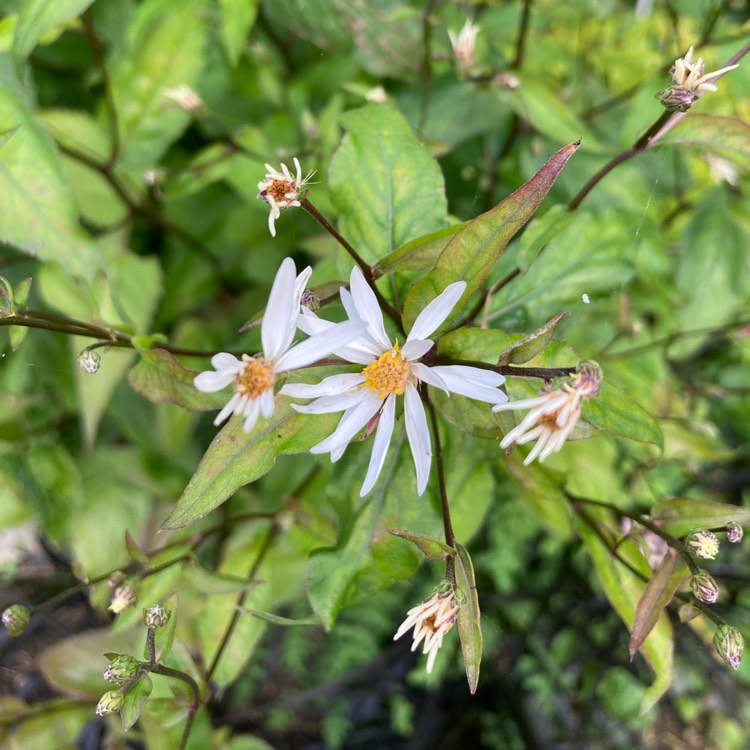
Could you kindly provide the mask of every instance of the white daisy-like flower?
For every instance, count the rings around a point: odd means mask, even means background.
[[[203,106],[203,102],[201,98],[192,88],[185,84],[177,85],[179,86],[163,90],[162,95],[166,98],[177,104],[180,108],[188,112],[194,113],[200,110]]]
[[[296,175],[292,176],[287,166],[281,163],[281,173],[268,164],[265,165],[267,172],[265,179],[258,184],[259,191],[258,196],[271,207],[269,218],[269,229],[272,236],[276,237],[275,220],[279,218],[281,209],[285,209],[294,206],[298,208],[301,204],[299,198],[302,190],[312,177],[315,172],[311,172],[303,178],[300,164],[298,159],[294,156],[293,160],[296,170]]]
[[[217,392],[233,383],[234,393],[213,422],[218,425],[233,414],[244,416],[244,431],[250,431],[255,425],[260,415],[269,418],[274,410],[274,384],[279,374],[308,366],[338,348],[347,344],[363,332],[364,325],[356,321],[334,324],[323,335],[313,336],[291,347],[296,331],[302,295],[311,273],[311,267],[306,268],[297,276],[293,259],[285,258],[276,275],[261,323],[262,354],[252,357],[245,355],[240,359],[225,351],[212,356],[211,363],[215,370],[202,372],[194,378],[194,387],[203,392]]]
[[[466,71],[470,70],[474,63],[476,39],[481,27],[468,19],[458,34],[452,31],[448,31],[453,51],[460,69]]]
[[[442,644],[445,634],[451,630],[458,611],[458,606],[452,584],[446,580],[437,587],[432,595],[417,606],[407,612],[407,617],[401,625],[394,637],[396,641],[413,627],[413,641],[411,650],[415,651],[424,639],[423,654],[429,654],[426,669],[428,673],[432,671],[437,654]]]
[[[538,457],[541,463],[552,453],[560,450],[578,422],[581,415],[581,400],[598,395],[601,381],[601,373],[597,365],[591,362],[582,362],[579,366],[578,371],[570,380],[559,388],[551,391],[543,391],[539,397],[500,404],[493,407],[495,412],[522,409],[531,409],[516,427],[506,434],[500,444],[500,448],[506,448],[514,444],[520,445],[536,440],[536,443],[524,461],[526,466]]]
[[[350,278],[350,292],[343,287],[339,295],[350,320],[366,322],[366,333],[344,347],[335,348],[333,353],[347,361],[365,366],[360,372],[330,376],[316,385],[291,384],[284,386],[281,393],[299,398],[316,398],[310,405],[293,405],[299,412],[316,413],[345,412],[333,434],[311,449],[312,453],[330,453],[334,463],[341,457],[350,441],[365,427],[377,428],[370,461],[360,496],[366,495],[373,487],[383,466],[394,428],[397,397],[403,395],[406,431],[416,469],[418,495],[422,494],[426,487],[431,465],[431,442],[425,412],[418,390],[421,382],[451,392],[493,404],[503,403],[508,397],[497,388],[505,381],[504,377],[493,371],[467,366],[428,366],[417,361],[433,347],[434,342],[428,338],[444,321],[460,298],[466,286],[464,281],[451,284],[421,312],[415,321],[402,348],[388,338],[376,296],[367,284],[360,270],[355,267]],[[308,334],[323,335],[333,324],[303,310],[297,325]]]
[[[710,81],[726,72],[738,68],[737,64],[725,67],[713,72],[705,73],[702,57],[693,62],[693,47],[691,46],[684,58],[677,59],[670,70],[673,85],[681,87],[696,94],[706,91],[716,91],[717,87]]]

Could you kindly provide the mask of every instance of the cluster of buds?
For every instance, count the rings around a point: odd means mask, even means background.
[[[23,605],[17,604],[13,604],[4,610],[1,617],[2,623],[8,634],[13,637],[17,637],[23,634],[26,630],[30,621],[31,615],[29,609]]]

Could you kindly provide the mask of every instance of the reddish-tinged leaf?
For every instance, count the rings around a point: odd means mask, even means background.
[[[687,573],[687,567],[682,557],[675,550],[670,548],[646,586],[637,604],[634,621],[629,644],[629,653],[632,660],[636,652],[653,628],[662,612],[669,603],[680,584]]]
[[[404,322],[408,330],[424,307],[450,284],[457,281],[466,281],[467,287],[461,299],[443,325],[449,324],[460,312],[469,298],[490,274],[495,264],[510,240],[534,214],[572,154],[578,149],[579,141],[566,146],[551,157],[545,165],[527,182],[496,206],[468,223],[452,238],[438,258],[435,268],[412,287],[406,298],[404,308]]]

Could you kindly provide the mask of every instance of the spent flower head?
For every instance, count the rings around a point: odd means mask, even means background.
[[[451,630],[459,608],[457,602],[454,587],[449,581],[445,580],[436,587],[432,595],[426,599],[419,605],[409,610],[405,619],[394,636],[394,640],[398,639],[413,627],[413,641],[411,649],[414,652],[424,639],[423,654],[429,654],[426,668],[428,673],[432,672],[437,653],[441,646],[445,635]]]
[[[727,665],[737,670],[741,662],[744,650],[744,639],[741,633],[737,628],[727,625],[720,625],[716,630],[713,637],[713,643],[718,653]]]
[[[657,96],[669,111],[687,111],[699,96],[708,91],[717,91],[717,86],[710,81],[739,66],[731,65],[709,73],[704,72],[704,66],[702,58],[693,61],[693,47],[691,46],[684,58],[678,58],[670,69],[672,80],[670,86]]]
[[[265,179],[258,183],[258,197],[268,204],[271,208],[268,222],[271,235],[276,237],[275,220],[279,218],[281,210],[294,206],[300,207],[300,198],[304,196],[303,188],[310,180],[315,172],[310,172],[303,178],[300,164],[298,159],[294,156],[293,160],[296,170],[296,176],[291,174],[286,164],[281,163],[281,171],[276,170],[269,164],[265,164],[267,172]]]
[[[416,469],[418,495],[422,494],[426,487],[431,466],[431,441],[424,408],[418,389],[424,383],[443,390],[493,404],[503,403],[508,398],[498,387],[506,379],[493,371],[467,366],[429,366],[417,361],[433,347],[434,343],[429,337],[445,320],[460,298],[466,286],[464,281],[451,284],[418,315],[402,347],[387,335],[377,298],[366,282],[359,268],[355,267],[350,276],[350,292],[343,287],[340,292],[342,303],[349,318],[366,326],[363,334],[346,346],[334,349],[335,354],[344,360],[364,366],[360,372],[329,376],[316,385],[291,384],[284,386],[281,393],[292,397],[317,399],[308,405],[293,405],[298,412],[318,414],[345,411],[335,431],[311,449],[311,453],[330,453],[334,463],[342,456],[349,443],[364,427],[368,436],[377,424],[369,466],[360,494],[364,496],[372,489],[383,466],[394,428],[398,396],[403,396],[406,431]],[[335,325],[303,310],[298,323],[305,332],[318,336],[325,336]]]
[[[705,529],[697,529],[690,532],[686,537],[685,541],[687,546],[696,557],[703,559],[714,560],[719,551],[719,541],[715,534]]]
[[[297,327],[302,295],[311,273],[309,266],[297,276],[293,259],[285,258],[276,275],[261,323],[262,354],[252,357],[246,354],[240,359],[225,351],[212,356],[211,363],[216,370],[202,372],[194,378],[194,387],[203,392],[216,392],[232,384],[234,393],[213,422],[217,426],[233,414],[244,416],[244,430],[250,432],[261,415],[266,418],[272,417],[274,409],[274,386],[278,376],[291,370],[306,367],[337,348],[346,345],[362,332],[364,325],[353,322],[334,324],[324,333],[292,346]]]
[[[542,389],[539,397],[499,404],[493,407],[493,411],[507,411],[519,409],[531,410],[518,425],[505,435],[500,444],[500,448],[507,448],[515,443],[519,445],[536,440],[536,443],[524,461],[525,466],[537,458],[542,462],[552,453],[560,450],[580,419],[583,400],[598,395],[602,376],[597,364],[586,361],[580,363],[578,371],[559,387],[553,390]]]

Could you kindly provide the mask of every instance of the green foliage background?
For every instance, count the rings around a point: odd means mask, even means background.
[[[745,3],[713,0],[658,2],[640,18],[625,2],[409,2],[405,0],[5,0],[0,3],[0,270],[14,288],[15,304],[132,334],[136,348],[106,349],[99,372],[87,375],[75,362],[91,338],[14,327],[0,337],[0,562],[6,587],[0,603],[39,604],[83,581],[77,596],[43,611],[20,641],[0,640],[0,740],[15,750],[67,747],[103,727],[115,748],[134,735],[149,748],[177,747],[189,702],[178,684],[159,676],[138,724],[124,736],[117,720],[93,718],[108,651],[141,654],[144,634],[139,608],[168,600],[176,615],[175,644],[165,663],[211,681],[211,700],[198,713],[188,747],[257,750],[268,747],[662,747],[744,748],[750,712],[749,667],[730,674],[710,649],[713,626],[703,617],[681,625],[670,607],[631,664],[627,632],[643,585],[620,565],[571,505],[565,492],[646,514],[670,497],[746,505],[750,406],[749,394],[750,67],[744,60],[655,147],[620,166],[598,184],[574,214],[565,209],[590,176],[658,119],[670,64],[693,44],[713,71],[745,45],[750,24]],[[552,342],[530,365],[563,367],[594,358],[605,372],[605,390],[584,412],[594,438],[569,443],[541,467],[501,453],[495,440],[513,423],[495,419],[479,427],[464,399],[441,402],[443,450],[456,537],[470,549],[476,570],[485,646],[478,693],[469,697],[456,633],[448,636],[431,677],[392,636],[408,609],[432,591],[443,571],[386,529],[441,535],[437,490],[417,498],[410,455],[395,449],[372,496],[358,498],[370,445],[353,445],[336,466],[303,452],[332,429],[332,420],[289,425],[277,445],[239,454],[228,501],[187,529],[160,533],[217,431],[206,414],[218,401],[192,392],[190,376],[157,346],[257,352],[258,330],[237,331],[263,308],[275,271],[286,255],[314,266],[313,285],[347,279],[352,260],[301,208],[283,212],[270,238],[265,204],[255,197],[267,163],[315,169],[310,198],[367,260],[392,273],[389,294],[425,289],[445,238],[399,251],[406,243],[487,212],[534,175],[554,152],[583,136],[582,144],[560,175],[533,221],[509,244],[488,279],[493,284],[520,270],[481,310],[488,331],[463,330],[441,340],[441,354],[485,360],[565,310]],[[747,552],[723,543],[719,560],[706,566],[721,583],[720,614],[749,635]],[[138,605],[113,619],[107,614],[109,573],[118,568],[142,576]],[[458,31],[468,15],[481,25],[472,75],[458,75],[446,30]],[[647,559],[616,514],[592,514],[634,564],[650,572]],[[243,612],[217,665],[211,662],[235,614],[238,595],[246,608],[300,622],[289,628]],[[198,112],[185,112],[163,93],[182,84],[192,87],[205,103]],[[738,170],[736,185],[718,181],[709,159],[719,156]],[[534,394],[528,382],[507,383],[511,399]],[[179,357],[185,369],[206,370],[207,358]],[[530,20],[518,54],[525,6]]]

